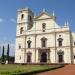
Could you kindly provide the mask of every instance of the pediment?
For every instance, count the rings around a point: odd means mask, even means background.
[[[42,13],[38,16],[34,19],[42,19],[49,18],[53,17],[45,12]]]

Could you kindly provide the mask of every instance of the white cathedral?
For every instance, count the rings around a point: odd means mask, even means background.
[[[68,63],[72,64],[70,63],[75,63],[75,34],[70,31],[72,30],[70,30],[68,22],[65,22],[62,27],[57,24],[56,21],[56,17],[54,13],[51,14],[46,12],[44,8],[43,11],[37,16],[35,16],[33,12],[28,8],[24,8],[22,9],[18,9],[17,14],[17,23],[16,38],[16,42],[15,59],[15,63]]]

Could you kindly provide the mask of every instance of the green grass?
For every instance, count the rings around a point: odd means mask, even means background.
[[[0,75],[13,75],[14,74],[15,75],[23,73],[21,74],[26,73],[37,71],[40,71],[53,68],[62,66],[60,65],[16,65],[12,64],[14,65],[10,64],[6,64],[8,65],[3,64],[1,65],[0,63]]]

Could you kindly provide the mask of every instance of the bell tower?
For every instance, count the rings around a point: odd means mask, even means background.
[[[22,63],[20,62],[25,63],[24,60],[25,59],[24,54],[25,46],[26,46],[25,42],[26,38],[25,39],[26,34],[26,30],[27,31],[31,29],[33,25],[33,21],[34,15],[32,11],[28,8],[24,8],[22,9],[18,9],[17,14],[17,23],[16,36],[16,44],[15,57],[15,62],[18,63]],[[22,58],[22,59],[21,60],[21,58]]]
[[[25,30],[28,30],[31,29],[31,27],[33,26],[33,17],[34,17],[34,15],[33,12],[29,8],[20,9],[17,11],[17,28],[19,31],[17,31],[17,34],[20,33],[20,29],[21,27],[23,27],[23,33],[25,33]],[[19,27],[20,27],[20,28]],[[18,28],[19,28],[19,29]]]

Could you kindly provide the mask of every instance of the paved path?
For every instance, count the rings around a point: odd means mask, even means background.
[[[46,72],[41,73],[39,74],[35,74],[38,75],[75,75],[75,65],[66,65],[65,67],[58,69]]]

